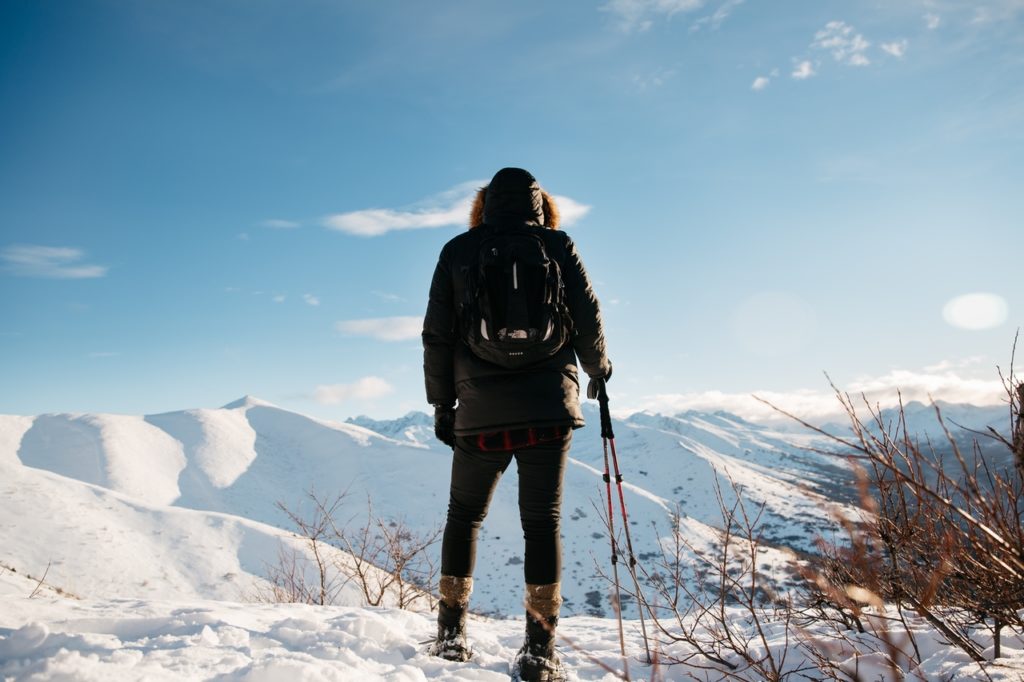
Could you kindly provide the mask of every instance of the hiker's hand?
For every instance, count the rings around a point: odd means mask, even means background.
[[[436,438],[450,447],[454,448],[455,444],[454,426],[455,420],[455,411],[454,407],[448,406],[435,405],[434,430]]]
[[[587,398],[594,400],[598,399],[605,389],[605,385],[610,379],[612,375],[612,369],[610,361],[609,364],[609,368],[607,373],[602,377],[591,377],[587,389]]]

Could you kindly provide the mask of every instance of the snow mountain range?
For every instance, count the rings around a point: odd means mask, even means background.
[[[432,436],[432,418],[418,411],[388,422],[356,417],[344,423],[314,419],[248,396],[217,409],[193,409],[154,415],[68,414],[0,417],[0,565],[24,575],[47,575],[45,583],[80,597],[246,600],[265,588],[268,568],[278,562],[281,548],[302,548],[282,507],[303,512],[310,489],[328,498],[344,492],[339,518],[358,518],[371,500],[375,515],[400,521],[419,533],[441,526],[446,510],[450,452]],[[790,549],[810,551],[815,537],[829,532],[836,514],[852,515],[844,460],[802,449],[823,444],[820,437],[775,429],[728,414],[691,411],[671,416],[642,412],[613,422],[635,550],[641,561],[656,562],[661,542],[675,522],[696,547],[710,546],[722,521],[716,487],[728,506],[738,494],[749,510],[762,507],[767,564],[786,566]],[[609,582],[600,574],[608,568],[609,542],[602,518],[603,458],[596,406],[587,405],[588,427],[575,432],[564,489],[563,524],[565,614],[610,615]],[[499,615],[519,614],[522,596],[522,540],[518,517],[516,474],[512,465],[501,483],[481,533],[473,607],[478,612]],[[1002,414],[967,410],[975,426]],[[359,604],[359,595],[351,585],[341,602]]]

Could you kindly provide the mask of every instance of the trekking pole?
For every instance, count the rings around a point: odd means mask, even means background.
[[[606,483],[609,508],[609,527],[611,535],[613,569],[616,592],[616,602],[620,606],[619,615],[620,644],[625,657],[621,612],[621,606],[618,595],[619,585],[617,570],[616,544],[612,520],[612,505],[610,475],[608,463],[608,452],[610,448],[626,541],[628,556],[628,569],[633,580],[646,656],[646,663],[651,664],[652,660],[644,615],[645,600],[642,594],[636,570],[637,563],[633,549],[622,485],[623,477],[620,472],[615,445],[609,407],[609,398],[603,381],[598,390],[598,398],[600,409],[601,426],[605,465],[603,478]]]
[[[614,594],[614,606],[618,621],[618,628],[620,643],[620,650],[628,679],[628,660],[626,656],[621,604],[620,599],[620,584],[617,567],[618,561],[618,552],[614,527],[614,518],[610,476],[609,471],[608,438],[605,434],[610,432],[610,418],[608,422],[608,428],[606,433],[604,413],[606,403],[601,403],[602,407],[601,417],[604,460],[604,466],[603,479],[606,484],[606,489],[608,505],[608,523],[611,548],[611,560],[613,572]]]

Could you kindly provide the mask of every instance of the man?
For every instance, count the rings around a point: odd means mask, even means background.
[[[514,457],[518,462],[520,514],[525,537],[526,639],[514,664],[514,675],[523,680],[561,680],[565,676],[554,650],[554,633],[560,605],[561,546],[559,537],[562,482],[573,429],[585,425],[579,402],[577,358],[593,382],[607,381],[611,374],[598,302],[572,239],[558,229],[557,205],[528,171],[505,167],[477,194],[470,218],[470,229],[449,241],[443,248],[432,280],[422,336],[427,399],[435,408],[435,434],[454,449],[448,514],[442,546],[438,637],[430,652],[451,660],[468,660],[470,653],[465,636],[466,611],[472,586],[477,536],[498,480]],[[480,271],[481,245],[502,244],[503,238],[529,241],[532,234],[541,241],[540,252],[557,265],[561,305],[569,319],[548,324],[548,338],[555,323],[566,325],[566,340],[545,357],[518,368],[482,358],[468,338],[477,333],[473,316],[474,274]],[[527,331],[483,327],[482,337],[527,338]]]

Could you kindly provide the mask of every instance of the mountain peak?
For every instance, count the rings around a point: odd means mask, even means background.
[[[247,394],[240,398],[223,406],[222,409],[231,409],[248,408],[256,406],[273,406],[270,402],[263,400],[251,395]]]

